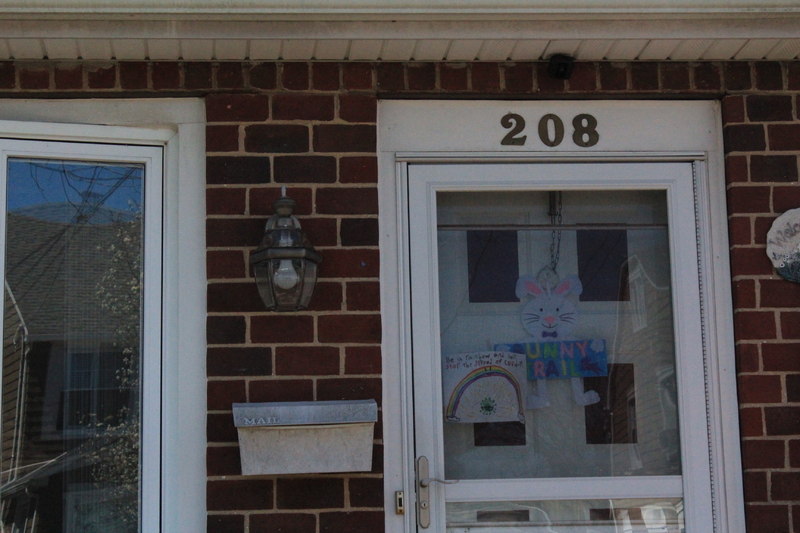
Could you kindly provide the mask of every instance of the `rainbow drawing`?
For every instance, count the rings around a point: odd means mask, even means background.
[[[508,370],[495,364],[478,368],[466,375],[455,387],[450,395],[450,399],[445,408],[445,416],[448,421],[456,422],[460,420],[456,415],[459,405],[461,399],[466,390],[477,381],[490,377],[500,377],[506,379],[513,387],[516,393],[518,403],[519,419],[524,422],[524,414],[522,410],[523,401],[522,394],[519,383],[513,374]]]

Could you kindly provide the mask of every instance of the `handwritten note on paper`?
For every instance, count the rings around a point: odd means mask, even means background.
[[[601,339],[585,340],[500,344],[495,346],[495,349],[512,352],[525,355],[527,363],[527,378],[531,380],[576,378],[595,377],[608,375],[605,341]]]
[[[526,396],[526,363],[524,354],[499,351],[463,353],[443,357],[443,384],[445,419],[450,422],[469,423],[524,421],[523,400]]]

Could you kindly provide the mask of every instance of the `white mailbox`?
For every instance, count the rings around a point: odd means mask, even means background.
[[[346,401],[247,403],[233,404],[234,423],[238,431],[243,475],[256,475],[370,471],[372,467],[372,456],[374,424],[377,420],[377,403],[373,400]]]

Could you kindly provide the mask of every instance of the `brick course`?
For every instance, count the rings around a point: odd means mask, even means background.
[[[382,531],[383,520],[381,427],[377,426],[373,473],[254,479],[239,476],[237,443],[230,412],[231,402],[373,398],[381,402],[380,320],[377,206],[376,112],[379,98],[403,97],[604,98],[701,98],[721,100],[728,193],[729,227],[748,533],[800,531],[800,392],[800,317],[797,286],[778,278],[765,255],[766,232],[777,214],[800,205],[798,157],[800,153],[800,62],[579,62],[570,81],[548,78],[545,63],[418,63],[98,62],[4,61],[0,63],[0,94],[5,96],[124,97],[204,96],[207,108],[208,386],[208,533],[297,531],[303,533]],[[310,310],[284,315],[266,313],[257,301],[248,262],[249,252],[257,245],[281,183],[298,203],[296,213],[323,257],[320,285]]]

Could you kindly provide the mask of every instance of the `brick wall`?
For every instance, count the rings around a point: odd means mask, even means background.
[[[725,140],[747,520],[749,533],[800,531],[800,286],[781,280],[774,273],[764,252],[766,231],[778,213],[799,206],[798,159],[800,152],[800,62],[578,63],[570,81],[548,79],[544,63],[376,63],[221,63],[199,62],[22,63],[0,62],[0,97],[91,97],[205,96],[207,104],[208,383],[208,532],[370,533],[383,531],[381,423],[376,429],[373,473],[245,478],[240,476],[237,440],[230,413],[231,402],[376,398],[380,402],[381,378],[376,169],[376,101],[380,97],[623,98],[689,98],[722,99]],[[280,184],[298,201],[297,215],[323,257],[317,294],[309,311],[290,314],[264,313],[248,271],[248,253],[257,245]]]

